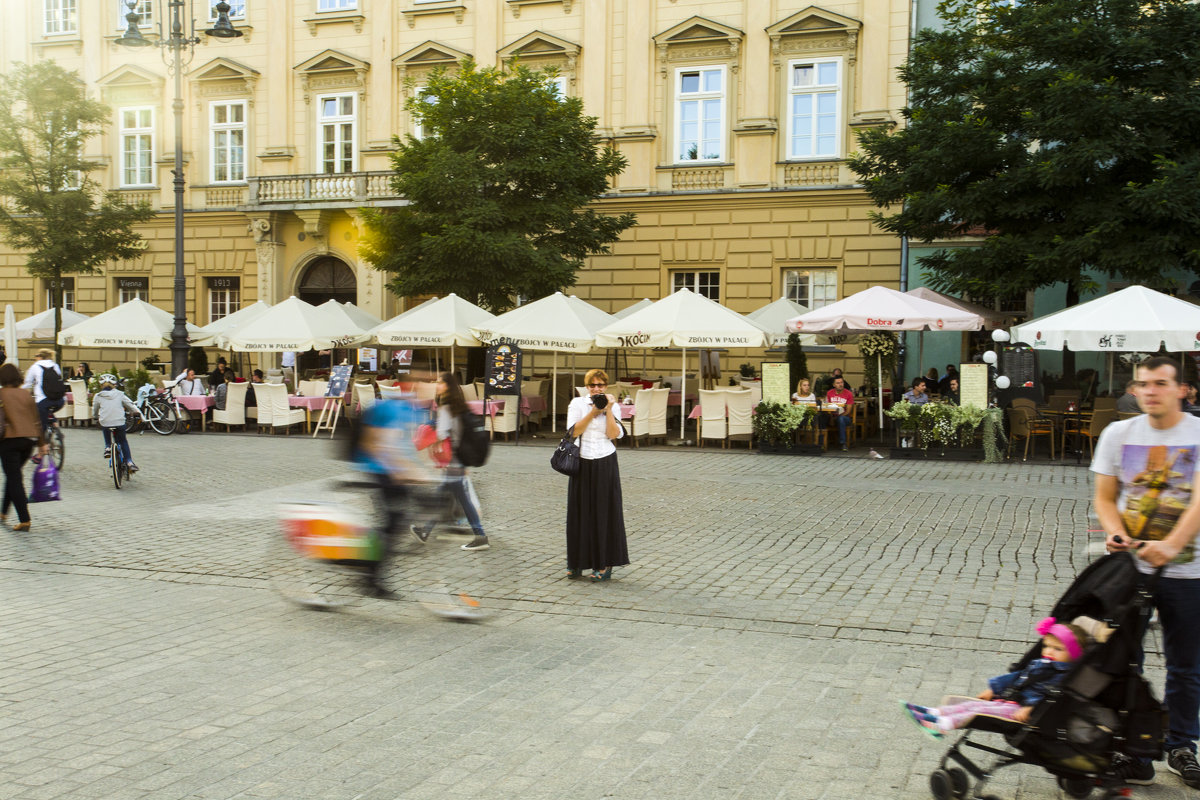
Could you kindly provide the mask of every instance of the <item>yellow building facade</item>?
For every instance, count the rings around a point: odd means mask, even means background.
[[[358,256],[362,207],[402,204],[387,185],[393,134],[419,133],[403,104],[432,70],[470,56],[483,65],[520,62],[557,68],[559,91],[582,98],[585,112],[598,118],[598,137],[620,149],[630,164],[597,207],[637,213],[638,221],[607,254],[591,258],[571,291],[611,312],[686,285],[744,313],[785,295],[814,308],[875,284],[899,285],[899,240],[870,223],[871,203],[844,165],[858,128],[896,123],[905,92],[894,76],[907,51],[910,3],[899,0],[851,0],[814,5],[786,0],[232,0],[232,22],[245,36],[229,41],[200,37],[184,76],[185,244],[189,320],[201,326],[256,300],[345,298],[386,319],[405,306]],[[0,62],[51,59],[79,73],[92,93],[112,107],[112,124],[88,145],[101,184],[162,209],[158,218],[142,227],[147,246],[142,259],[110,265],[103,275],[74,277],[66,305],[92,315],[135,295],[170,310],[173,274],[173,83],[157,48],[130,50],[114,43],[125,29],[125,0],[15,0],[0,34]],[[47,288],[25,275],[22,254],[0,250],[0,288],[21,317],[47,308]],[[158,0],[137,0],[144,35],[153,36],[168,9]],[[208,27],[214,0],[193,0],[197,31]],[[92,362],[127,361],[131,354],[91,352]],[[861,369],[851,347],[844,364],[852,376]],[[761,353],[735,354],[729,360],[759,360]],[[816,360],[814,372],[841,362]]]

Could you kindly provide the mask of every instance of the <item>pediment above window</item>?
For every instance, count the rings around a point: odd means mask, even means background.
[[[540,59],[545,59],[574,62],[580,50],[579,45],[545,32],[535,30],[511,43],[498,51],[499,58],[506,63],[516,58],[524,62]]]
[[[219,57],[200,67],[190,71],[188,76],[196,88],[195,92],[198,98],[213,96],[252,96],[257,82],[261,75],[257,70],[227,58]]]
[[[332,50],[325,50],[293,68],[300,74],[305,103],[311,102],[311,93],[343,89],[352,89],[359,93],[360,98],[365,97],[366,76],[370,67],[369,63],[344,53]]]
[[[438,67],[453,68],[471,55],[454,47],[430,40],[428,40],[391,60],[394,67],[398,72],[402,81],[412,73],[421,74],[427,73]]]
[[[765,29],[771,41],[773,60],[777,66],[783,58],[795,55],[830,53],[847,55],[854,59],[858,38],[862,25],[861,21],[814,6],[810,6],[770,26]]]
[[[97,81],[104,102],[116,104],[135,102],[144,102],[151,99],[158,101],[164,85],[163,77],[140,67],[132,65],[125,65],[114,70]]]
[[[744,36],[742,31],[712,20],[697,15],[653,36],[663,70],[667,62],[721,59],[737,59]]]

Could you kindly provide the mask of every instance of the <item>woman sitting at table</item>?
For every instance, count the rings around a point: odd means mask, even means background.
[[[72,379],[88,381],[94,376],[87,362],[80,362],[71,372],[70,378]]]
[[[816,404],[816,397],[811,387],[811,382],[809,378],[805,377],[800,379],[797,384],[796,390],[793,394],[791,399],[793,404]]]
[[[196,377],[195,370],[189,368],[185,372],[180,374],[176,379],[176,393],[183,396],[194,395],[206,395],[203,383]]]

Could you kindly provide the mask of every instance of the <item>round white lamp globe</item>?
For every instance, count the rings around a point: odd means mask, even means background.
[[[1001,375],[996,377],[995,382],[996,388],[1001,390],[1009,388],[1010,384],[1010,379],[1006,376]]]
[[[997,354],[993,351],[987,351],[982,354],[982,360],[986,363],[990,365],[994,365],[997,361]]]
[[[991,337],[994,342],[1001,343],[1010,341],[1010,336],[1008,332],[1002,329],[996,329],[991,332]]]

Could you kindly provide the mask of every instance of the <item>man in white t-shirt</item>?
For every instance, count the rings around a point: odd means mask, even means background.
[[[1200,736],[1200,563],[1196,551],[1196,536],[1200,528],[1200,506],[1193,493],[1200,465],[1200,418],[1182,412],[1180,403],[1187,390],[1179,380],[1177,363],[1170,359],[1156,356],[1138,365],[1133,389],[1144,414],[1108,425],[1098,441],[1091,469],[1095,474],[1094,504],[1110,552],[1134,551],[1139,570],[1146,574],[1166,565],[1155,587],[1154,601],[1161,621],[1167,674],[1164,700],[1168,710],[1167,767],[1192,787],[1200,789],[1200,767],[1196,759],[1196,741]],[[1119,768],[1126,782],[1146,785],[1154,782],[1154,766],[1147,761],[1132,761]]]

